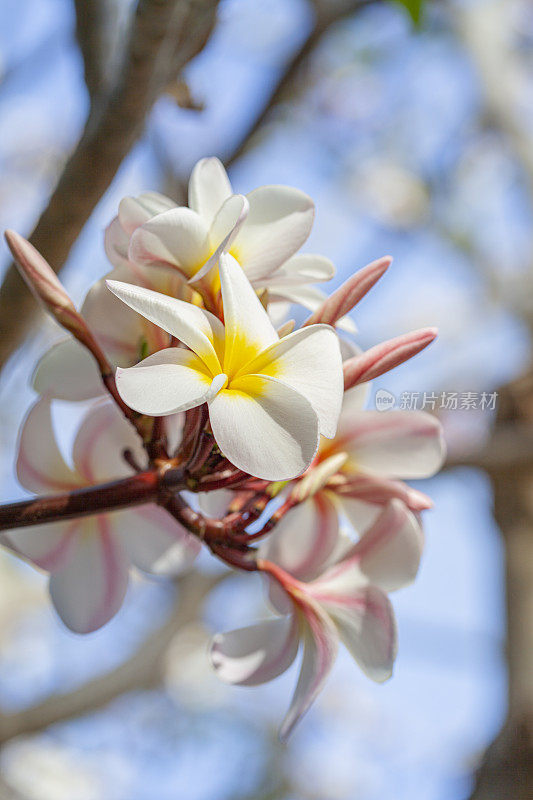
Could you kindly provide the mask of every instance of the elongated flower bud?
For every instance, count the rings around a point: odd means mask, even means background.
[[[21,275],[36,299],[57,322],[90,350],[102,368],[108,369],[103,353],[97,344],[85,321],[76,308],[55,273],[40,253],[23,237],[14,231],[9,230],[5,232],[5,238]]]
[[[303,326],[319,323],[334,325],[340,319],[351,311],[355,306],[368,292],[382,276],[393,261],[390,256],[385,256],[369,264],[354,274],[343,284],[304,322]]]
[[[423,328],[394,338],[377,345],[360,355],[349,359],[343,363],[345,391],[361,383],[367,382],[394,368],[400,364],[410,359],[430,344],[437,336],[437,328]]]

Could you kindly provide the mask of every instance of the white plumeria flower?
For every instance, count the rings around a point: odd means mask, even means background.
[[[111,223],[106,235],[106,250],[113,264],[123,263],[126,257],[142,266],[170,265],[181,273],[185,279],[196,281],[216,265],[222,248],[229,250],[241,266],[254,288],[271,290],[273,299],[299,303],[314,310],[325,298],[318,290],[311,291],[307,284],[326,281],[333,277],[335,269],[330,259],[314,254],[296,254],[310,234],[314,218],[314,203],[306,194],[292,187],[276,185],[259,187],[245,196],[235,195],[224,167],[217,158],[204,158],[195,165],[189,184],[189,207],[176,207],[169,198],[151,193],[135,198],[125,198],[120,204],[118,217]]]
[[[227,683],[252,686],[272,680],[289,668],[297,656],[299,645],[303,642],[303,654],[299,677],[292,703],[281,729],[281,737],[285,739],[319,693],[333,665],[341,640],[365,674],[377,682],[386,681],[391,675],[397,649],[396,625],[392,608],[386,593],[410,585],[417,574],[423,546],[420,528],[411,512],[399,500],[394,500],[386,508],[373,525],[356,544],[348,544],[342,536],[336,542],[343,555],[319,563],[314,554],[314,540],[307,529],[293,527],[289,533],[278,534],[277,528],[261,549],[260,567],[268,573],[272,584],[270,598],[280,617],[270,618],[248,627],[215,636],[211,650],[211,659],[218,676]],[[295,560],[315,562],[307,583],[295,578],[290,572],[291,564],[280,563],[280,554],[289,554],[291,563]],[[284,541],[281,549],[277,538],[282,536]]]
[[[338,471],[341,480],[332,480],[326,489],[329,499],[341,504],[342,509],[356,530],[362,530],[372,523],[385,504],[394,497],[400,499],[415,513],[431,507],[431,501],[422,493],[402,483],[396,479],[407,480],[429,478],[438,472],[444,461],[446,451],[441,424],[433,415],[420,411],[372,411],[364,409],[369,387],[364,384],[345,392],[336,437],[330,442],[322,442],[318,457],[318,463],[344,454],[345,459]]]
[[[50,593],[57,612],[66,625],[75,632],[86,633],[101,627],[120,609],[127,587],[130,564],[153,574],[175,574],[189,567],[199,551],[200,544],[162,509],[152,504],[139,507],[14,530],[3,534],[3,542],[50,574]],[[31,409],[24,423],[20,436],[17,469],[19,481],[28,490],[37,494],[69,491],[131,475],[133,471],[122,458],[123,449],[130,448],[141,465],[147,461],[139,438],[112,403],[100,402],[91,409],[80,425],[73,447],[73,467],[66,463],[58,447],[53,430],[50,400],[42,397]]]
[[[184,282],[177,272],[169,268],[143,268],[126,261],[95,283],[88,293],[81,308],[81,313],[112,365],[126,367],[136,364],[140,359],[170,345],[170,337],[165,331],[132,311],[108,291],[106,280],[124,281],[188,301],[193,298],[194,293]],[[94,358],[82,344],[72,337],[58,341],[42,356],[35,369],[32,381],[33,388],[40,394],[56,399],[75,401],[90,399],[106,393]]]
[[[237,467],[257,477],[269,480],[289,479],[303,472],[310,464],[318,447],[319,433],[329,438],[335,435],[343,394],[342,363],[337,335],[329,325],[308,326],[280,339],[244,272],[230,255],[224,253],[219,260],[225,324],[210,313],[193,305],[133,286],[110,282],[109,288],[129,306],[177,338],[190,349],[169,348],[149,357],[133,368],[116,370],[117,388],[123,400],[133,409],[152,416],[168,415],[208,403],[211,428],[220,450]]]
[[[308,497],[288,512],[276,526],[277,535],[270,540],[272,549],[280,549],[274,560],[287,566],[292,575],[302,580],[308,580],[315,571],[317,563],[323,563],[335,550],[342,520],[346,519],[358,534],[369,527],[392,499],[400,500],[416,515],[432,506],[430,498],[396,478],[427,478],[436,473],[443,463],[445,452],[441,426],[437,419],[423,412],[373,412],[363,410],[368,386],[360,386],[345,393],[337,433],[333,440],[322,442],[313,465],[292,493]],[[304,554],[290,546],[292,529],[305,531],[313,544]]]

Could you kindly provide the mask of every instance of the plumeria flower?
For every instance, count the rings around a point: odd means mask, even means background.
[[[269,618],[251,626],[215,636],[211,650],[211,659],[218,676],[225,682],[247,686],[257,685],[275,679],[292,665],[302,643],[303,653],[298,682],[290,708],[281,728],[281,737],[285,739],[319,693],[333,665],[341,640],[367,677],[378,682],[386,681],[391,675],[397,649],[396,620],[387,593],[409,585],[415,578],[419,565],[423,544],[418,522],[401,501],[393,500],[356,544],[340,536],[336,542],[341,554],[320,563],[315,557],[313,537],[306,528],[294,527],[282,533],[277,528],[261,549],[260,568],[269,576],[271,584],[270,599],[279,616]],[[305,582],[294,577],[280,556],[295,550],[300,553],[300,560],[315,561],[314,568]],[[278,545],[282,535],[283,547]]]
[[[336,272],[332,262],[323,256],[296,253],[310,234],[314,217],[314,203],[306,194],[292,187],[275,185],[259,187],[245,196],[234,194],[225,169],[217,158],[204,158],[195,165],[189,184],[189,207],[177,207],[166,197],[152,193],[135,198],[125,198],[120,204],[118,217],[111,223],[106,235],[106,250],[113,264],[118,265],[126,258],[142,266],[173,266],[186,280],[199,281],[215,266],[222,249],[227,249],[242,267],[253,286],[258,290],[267,288],[272,295],[271,300],[299,303],[313,310],[323,301],[324,295],[307,284],[330,280]]]
[[[289,479],[303,472],[310,464],[316,452],[320,435],[334,437],[341,406],[343,389],[342,363],[337,335],[329,325],[312,325],[280,338],[244,273],[232,256],[224,253],[220,259],[220,279],[225,323],[199,307],[144,289],[121,283],[109,282],[109,288],[125,303],[178,339],[189,348],[167,348],[145,359],[133,368],[117,370],[116,381],[121,398],[134,410],[153,416],[167,415],[208,403],[210,425],[217,444],[224,455],[239,468],[257,477],[269,480]]]
[[[199,551],[200,544],[160,507],[149,504],[110,513],[33,526],[3,533],[3,541],[50,575],[50,593],[57,612],[66,625],[75,632],[86,633],[101,627],[120,609],[127,587],[130,564],[153,574],[175,574],[189,567]],[[19,481],[29,491],[38,494],[68,491],[128,476],[133,471],[122,458],[123,449],[131,449],[140,465],[147,461],[138,437],[113,404],[102,401],[93,406],[80,425],[73,447],[73,466],[68,465],[61,454],[53,430],[50,399],[42,398],[30,409],[20,435],[17,469]]]
[[[168,346],[170,342],[170,336],[160,328],[132,311],[109,292],[105,280],[123,281],[187,301],[193,301],[196,293],[185,283],[176,271],[168,268],[142,268],[126,260],[94,285],[90,290],[81,308],[81,313],[112,365],[126,367],[134,365],[142,358]],[[74,401],[90,399],[103,394],[105,390],[95,361],[87,349],[70,336],[57,342],[42,356],[34,372],[32,384],[37,393],[57,399]]]
[[[335,551],[342,520],[347,520],[358,533],[371,525],[389,502],[399,500],[416,515],[433,505],[429,497],[399,480],[430,477],[441,467],[445,454],[441,425],[437,419],[423,412],[375,412],[362,410],[369,387],[363,385],[345,392],[337,433],[332,441],[322,440],[316,459],[299,484],[291,487],[293,496],[302,500],[280,520],[276,528],[279,533],[272,541],[272,547],[281,548],[279,557],[295,577],[306,581],[314,571],[317,563],[321,563]],[[315,544],[302,555],[299,549],[290,547],[291,529],[307,531]]]

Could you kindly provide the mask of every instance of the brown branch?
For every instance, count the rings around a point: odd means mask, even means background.
[[[157,471],[150,470],[119,480],[103,484],[91,486],[50,496],[39,497],[0,506],[0,530],[8,530],[51,522],[55,522],[119,509],[156,501],[160,487],[161,477]],[[175,488],[180,488],[178,483]]]
[[[88,682],[81,687],[65,694],[55,695],[27,709],[14,713],[0,714],[0,744],[18,735],[34,733],[56,723],[73,718],[103,706],[124,693],[159,686],[164,678],[165,661],[168,647],[181,629],[197,619],[205,596],[214,586],[225,579],[226,575],[213,576],[191,573],[177,581],[178,592],[169,618],[161,627],[149,634],[139,648],[129,659],[113,670]]]
[[[332,25],[348,17],[362,8],[372,3],[374,0],[313,0],[312,4],[315,14],[315,22],[309,33],[283,69],[278,79],[271,88],[261,111],[246,130],[241,140],[225,160],[225,165],[228,167],[241,157],[250,145],[252,140],[270,116],[275,106],[281,104],[296,88],[301,75],[302,68],[308,58],[316,48],[324,35]]]
[[[88,218],[113,179],[122,161],[142,132],[147,114],[170,78],[202,48],[214,25],[217,0],[198,0],[191,2],[180,0],[139,0],[135,13],[124,65],[118,82],[106,102],[103,111],[93,105],[82,138],[66,165],[53,194],[32,235],[31,242],[56,271],[60,269]],[[23,339],[34,312],[34,306],[15,268],[8,268],[0,294],[0,368]],[[95,113],[99,119],[94,125]]]
[[[76,36],[84,64],[84,77],[92,106],[102,93],[105,83],[105,69],[104,30],[106,21],[105,0],[74,0],[76,15]]]

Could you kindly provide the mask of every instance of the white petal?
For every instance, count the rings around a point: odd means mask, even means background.
[[[128,262],[127,266],[116,268],[91,288],[82,306],[82,313],[111,362],[115,365],[125,367],[133,365],[143,356],[170,345],[170,338],[168,333],[136,313],[110,291],[105,280],[121,281],[157,291],[170,296],[188,300],[186,285],[183,277],[173,268],[143,267]]]
[[[292,304],[300,305],[313,312],[317,310],[323,303],[327,299],[327,295],[321,290],[314,286],[306,285],[288,286],[275,284],[269,291],[269,298],[271,302],[288,301]],[[357,328],[351,317],[345,316],[336,322],[336,327],[351,334],[357,333]]]
[[[113,266],[118,267],[123,267],[129,264],[128,252],[129,246],[130,236],[123,228],[117,215],[106,228],[104,236],[104,248],[107,256]]]
[[[209,404],[210,421],[215,439],[223,454],[240,469],[262,479],[269,480],[283,480],[295,477],[307,468],[315,455],[318,443],[318,420],[311,406],[305,398],[294,390],[280,382],[260,376],[248,376],[234,382],[234,389],[221,391]]]
[[[126,197],[121,200],[119,207],[118,218],[123,229],[129,236],[139,227],[155,216],[171,209],[176,208],[176,203],[172,200],[164,195],[154,192],[147,192],[135,197]]]
[[[229,254],[222,254],[219,263],[226,335],[224,361],[224,372],[231,376],[262,350],[278,340],[278,335],[269,318],[267,313],[237,262]]]
[[[131,450],[136,461],[141,465],[146,464],[146,456],[141,439],[131,424],[125,419],[114,402],[104,401],[93,406],[82,420],[73,445],[73,461],[78,471],[87,483],[101,483],[128,476],[132,471],[131,466],[126,463],[123,457],[123,451],[127,449]]]
[[[246,372],[268,375],[286,383],[305,397],[311,404],[318,416],[321,434],[331,439],[335,434],[340,414],[344,388],[341,357],[338,338],[333,328],[326,325],[312,325],[296,331],[280,340],[258,355],[246,368]]]
[[[209,234],[210,248],[213,252],[205,263],[189,280],[190,285],[196,283],[207,275],[218,265],[222,253],[229,250],[248,213],[248,201],[243,195],[231,195],[225,202],[216,216]],[[209,288],[218,293],[218,285]],[[218,275],[214,273],[214,284]]]
[[[165,211],[144,224],[133,233],[130,241],[129,259],[142,266],[162,266],[169,265],[177,267],[188,280],[200,268],[210,255],[208,233],[208,227],[197,213],[187,208],[181,207]]]
[[[32,385],[35,391],[51,398],[72,401],[78,401],[90,399],[104,393],[105,389],[96,363],[90,352],[72,337],[61,341],[51,347],[40,359],[32,376]]]
[[[322,688],[326,679],[330,672],[336,657],[338,649],[338,636],[334,626],[326,614],[313,604],[309,603],[303,603],[302,610],[305,621],[303,625],[304,641],[304,647],[303,658],[299,678],[289,711],[280,730],[280,739],[286,740],[297,723],[306,712]]]
[[[318,598],[334,621],[339,631],[342,641],[365,674],[374,681],[383,682],[391,676],[393,665],[397,652],[397,633],[394,615],[390,602],[385,594],[375,586],[357,588],[355,585],[350,593],[345,589],[342,595]]]
[[[67,491],[78,488],[83,484],[82,478],[71,469],[65,462],[57,445],[52,423],[50,401],[46,398],[41,398],[30,409],[23,423],[18,442],[17,475],[20,482],[24,488],[35,493]]]
[[[192,352],[179,348],[167,348],[145,359],[135,366],[127,369],[117,369],[116,383],[119,394],[126,404],[138,412],[152,416],[165,416],[196,407],[207,400],[212,382],[211,376],[206,372],[203,362]]]
[[[441,425],[435,417],[423,412],[394,411],[386,412],[364,411],[352,414],[349,421],[342,418],[338,433],[339,447],[348,450],[360,470],[368,470],[384,476],[409,479],[424,478],[433,475],[442,465],[445,452]]]
[[[120,531],[123,544],[130,556],[132,563],[142,570],[157,575],[175,576],[190,568],[201,548],[200,542],[191,535],[163,509],[151,504],[121,511],[112,516],[115,529]]]
[[[359,569],[369,580],[387,592],[396,590],[406,586],[413,582],[418,571],[424,542],[421,526],[416,518],[400,500],[393,500],[380,515],[372,527],[368,530],[345,558],[346,563],[353,559],[358,562]]]
[[[234,497],[233,491],[221,489],[215,491],[198,493],[196,497],[200,508],[206,516],[214,518],[221,518],[227,514],[228,507]]]
[[[312,227],[314,216],[314,204],[310,197],[298,190],[287,186],[263,186],[246,195],[250,205],[250,213],[240,232],[234,248],[235,255],[245,270],[251,281],[260,276],[269,275],[292,256],[298,250],[308,237]]]
[[[107,281],[109,289],[127,305],[149,320],[180,340],[198,355],[215,375],[222,372],[216,350],[222,350],[224,338],[224,326],[214,315],[192,304],[146,289],[115,281]]]
[[[50,523],[3,532],[3,543],[12,548],[19,554],[30,560],[41,569],[52,572],[64,565],[68,559],[72,543],[80,524],[80,520],[69,520],[64,522]]]
[[[295,659],[299,643],[299,627],[296,615],[291,615],[286,617],[266,620],[251,626],[215,636],[211,645],[210,658],[218,677],[225,682],[247,686],[254,686],[274,679],[288,669]]]
[[[68,559],[63,566],[52,574],[50,581],[50,592],[55,608],[65,624],[72,630],[78,633],[87,633],[95,630],[105,624],[120,608],[127,588],[129,560],[110,523],[110,515],[102,515],[83,520],[82,530],[74,537]]]
[[[201,216],[206,226],[210,226],[216,214],[224,202],[233,192],[226,171],[218,158],[211,157],[202,159],[195,165],[190,178],[189,187],[189,206]]]
[[[324,565],[328,560],[336,545],[338,536],[338,515],[336,509],[323,492],[298,505],[282,518],[260,548],[260,557],[275,563],[299,580],[308,581],[313,579],[323,572]]]
[[[335,268],[332,261],[324,256],[312,254],[297,254],[284,263],[272,274],[268,277],[268,281],[265,284],[267,288],[281,286],[298,286],[302,284],[314,283],[327,281],[334,277],[335,273]]]

